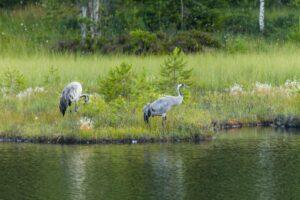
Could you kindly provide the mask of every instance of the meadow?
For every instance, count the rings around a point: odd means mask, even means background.
[[[67,142],[88,141],[92,142],[129,141],[134,138],[143,141],[193,139],[199,139],[211,138],[220,128],[229,127],[268,124],[273,124],[277,126],[299,126],[298,119],[300,112],[299,99],[300,79],[300,50],[298,46],[293,44],[283,45],[264,45],[262,49],[243,52],[230,52],[222,50],[208,51],[197,54],[182,55],[188,69],[192,69],[191,84],[189,88],[184,90],[185,95],[183,104],[171,110],[168,114],[167,127],[163,129],[160,117],[150,118],[150,127],[144,123],[142,109],[145,104],[167,94],[176,95],[175,88],[166,90],[158,84],[160,78],[160,69],[169,55],[149,55],[145,56],[123,55],[86,55],[62,53],[36,52],[14,54],[12,50],[0,55],[0,64],[2,85],[0,101],[0,133],[2,137],[11,138],[29,138],[35,140],[54,142]],[[107,78],[109,71],[122,63],[131,64],[134,80],[131,86],[132,90],[129,98],[118,97],[110,101],[106,100],[102,92],[105,88],[100,84],[101,80]],[[65,85],[72,81],[78,81],[82,83],[84,92],[90,94],[90,104],[82,105],[77,113],[67,113],[65,117],[60,114],[58,106],[61,92]],[[6,80],[10,88],[5,87]]]

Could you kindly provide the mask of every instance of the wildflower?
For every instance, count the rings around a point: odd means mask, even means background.
[[[33,92],[40,93],[44,92],[44,88],[42,87],[37,87],[33,90],[35,91]]]
[[[297,93],[300,89],[300,81],[296,80],[286,80],[283,86],[280,86],[279,89],[282,95],[283,94],[284,94],[289,97],[294,93]]]
[[[25,89],[27,90],[22,91],[16,95],[17,97],[17,98],[21,99],[27,97],[31,95],[33,91],[33,90],[30,86],[30,88]]]
[[[242,86],[236,83],[228,90],[230,90],[230,94],[233,95],[237,95],[243,92],[243,90]]]
[[[35,87],[34,89],[30,87],[30,88],[25,89],[27,90],[22,91],[15,96],[20,99],[25,98],[30,96],[34,93],[40,93],[44,92],[44,88],[42,87]]]
[[[139,142],[136,140],[132,140],[131,143],[133,144],[137,144]]]
[[[271,84],[256,82],[254,90],[255,92],[264,93],[270,93],[270,92],[272,88]]]
[[[284,82],[284,87],[288,89],[291,89],[296,90],[300,89],[300,81],[296,80],[286,80],[285,84]]]
[[[38,117],[36,115],[34,119],[37,120],[38,120]]]
[[[85,131],[89,130],[92,130],[94,125],[94,124],[93,120],[87,117],[83,117],[79,120],[78,124],[80,128],[80,130],[87,130]]]

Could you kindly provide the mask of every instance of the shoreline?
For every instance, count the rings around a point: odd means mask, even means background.
[[[224,131],[232,129],[250,128],[261,127],[279,128],[283,129],[296,128],[300,128],[300,124],[292,125],[289,123],[282,124],[278,122],[279,120],[271,121],[244,123],[237,121],[228,122],[223,124],[216,124],[212,123],[213,134],[194,134],[190,136],[186,136],[182,137],[178,136],[147,137],[135,138],[129,137],[125,137],[121,139],[111,138],[79,138],[71,136],[66,136],[60,135],[55,137],[51,137],[41,136],[36,137],[4,136],[7,135],[12,135],[12,133],[6,134],[0,133],[0,143],[24,143],[47,144],[75,145],[108,144],[136,144],[159,143],[176,143],[189,142],[196,143],[210,141],[214,140],[215,138],[214,134],[220,131]]]

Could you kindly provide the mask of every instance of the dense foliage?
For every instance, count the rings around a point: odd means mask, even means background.
[[[72,51],[137,54],[150,53],[157,54],[171,52],[176,46],[181,48],[184,52],[197,52],[207,48],[219,48],[228,45],[228,39],[241,35],[253,38],[263,38],[273,41],[277,40],[284,41],[289,40],[300,41],[299,20],[300,0],[292,0],[266,1],[265,22],[265,30],[262,36],[259,30],[258,21],[259,1],[241,0],[205,0],[201,1],[195,0],[186,0],[180,1],[162,0],[156,1],[144,0],[140,1],[134,0],[99,0],[99,18],[96,22],[87,17],[82,16],[82,6],[86,6],[90,0],[69,0],[65,1],[53,0],[30,0],[16,1],[0,0],[0,26],[1,32],[0,36],[1,48],[5,49],[15,44],[19,41],[36,47],[45,46],[49,49],[63,51]],[[83,26],[86,28],[86,37],[82,37]],[[96,28],[97,34],[92,34]],[[18,47],[23,46],[18,43]],[[88,14],[92,11],[88,10]]]

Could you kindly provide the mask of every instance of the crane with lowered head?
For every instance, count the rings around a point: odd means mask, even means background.
[[[78,111],[78,107],[77,105],[78,101],[82,98],[84,98],[85,103],[88,103],[89,99],[89,96],[86,94],[82,94],[82,85],[78,82],[70,82],[63,90],[60,99],[60,106],[59,104],[60,111],[62,114],[64,116],[67,109],[73,103],[75,103],[75,106],[74,111],[76,112]]]

